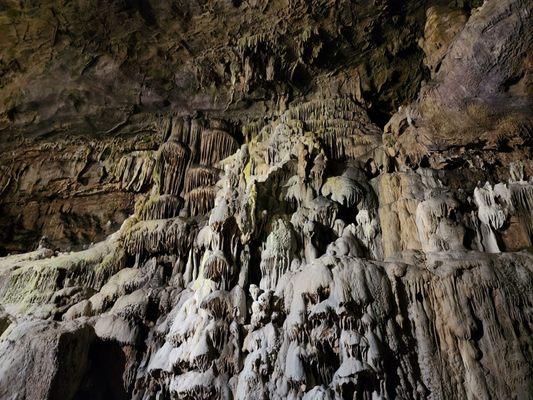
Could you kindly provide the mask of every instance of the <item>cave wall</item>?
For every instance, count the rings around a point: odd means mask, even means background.
[[[531,154],[531,4],[523,0],[456,2],[339,1],[157,2],[139,1],[8,3],[0,6],[0,135],[0,223],[0,399],[471,399],[528,398],[533,391],[532,367],[533,241],[533,166]]]

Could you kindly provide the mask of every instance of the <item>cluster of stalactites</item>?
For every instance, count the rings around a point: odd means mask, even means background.
[[[234,130],[224,120],[217,119],[189,118],[173,117],[167,121],[166,135],[169,141],[174,141],[183,143],[190,151],[190,162],[196,164],[202,164],[208,166],[213,166],[219,161],[234,153],[238,147],[238,142],[230,132]]]
[[[215,119],[204,120],[199,118],[172,118],[167,127],[169,140],[160,149],[158,159],[163,159],[162,164],[166,164],[164,176],[158,180],[163,183],[160,192],[173,194],[182,192],[185,200],[184,209],[189,216],[205,215],[213,208],[217,189],[215,185],[219,177],[220,171],[217,167],[218,163],[235,152],[238,148],[238,142],[228,131],[229,127],[224,121]],[[172,160],[169,156],[175,148],[176,154],[180,152],[176,146],[181,146],[188,151],[188,156],[176,157]]]
[[[124,238],[124,247],[129,255],[139,258],[152,254],[169,254],[176,253],[185,256],[189,251],[196,236],[198,231],[198,227],[194,221],[191,221],[178,217],[167,219],[159,219],[144,221],[140,221],[131,227]]]
[[[384,257],[406,256],[411,250],[420,250],[426,253],[456,252],[460,254],[472,250],[489,253],[499,253],[503,251],[516,251],[526,249],[531,246],[533,217],[531,211],[533,196],[533,183],[522,180],[492,185],[488,183],[474,188],[472,196],[466,197],[457,196],[438,179],[438,171],[427,168],[420,168],[416,171],[395,172],[381,174],[377,180],[380,194],[379,219],[382,226],[382,241]]]
[[[238,148],[238,144],[234,137],[233,137],[226,131],[219,129],[207,129],[202,132],[201,138],[200,155],[200,164],[212,166],[215,165],[222,160],[236,152]]]
[[[124,156],[120,160],[114,171],[114,175],[119,182],[122,189],[135,192],[139,192],[147,188],[152,183],[152,176],[155,165],[155,161],[152,152],[146,151],[137,151]]]
[[[237,399],[283,398],[308,400],[342,398],[425,398],[429,395],[480,393],[489,398],[482,375],[487,353],[491,355],[491,341],[483,337],[513,335],[514,328],[525,329],[515,309],[532,306],[514,273],[528,275],[519,263],[499,270],[484,259],[436,261],[434,274],[429,268],[382,261],[380,221],[375,196],[363,170],[367,157],[341,167],[335,159],[360,154],[355,144],[372,144],[373,129],[350,100],[337,100],[304,104],[291,110],[263,141],[241,149],[219,165],[215,165],[235,151],[238,144],[222,123],[212,122],[206,130],[198,120],[174,121],[168,141],[159,150],[156,170],[161,174],[177,174],[177,166],[183,166],[180,178],[158,175],[158,188],[181,187],[189,217],[210,213],[208,223],[200,230],[186,221],[195,220],[202,224],[206,219],[177,217],[182,200],[171,192],[155,195],[145,203],[139,215],[142,220],[132,227],[124,242],[128,254],[173,254],[177,259],[172,273],[181,286],[159,335],[167,340],[154,356],[168,364],[162,375],[175,398],[231,398],[230,389]],[[379,194],[393,213],[404,212],[412,221],[411,230],[428,259],[436,253],[462,250],[465,230],[458,222],[460,204],[440,188],[433,176],[420,169],[415,173],[419,181],[405,181],[402,188],[391,185]],[[531,211],[533,192],[525,181],[505,186],[477,188],[473,198],[479,209],[475,218],[495,232],[504,227],[513,213],[519,215],[531,233]],[[245,294],[249,270],[251,239],[266,238],[260,250],[258,286],[250,284],[251,307]],[[484,326],[499,326],[494,314],[483,310],[508,309],[501,332],[483,331]],[[498,285],[500,280],[509,278],[520,293],[500,292]],[[296,120],[323,133],[319,136],[305,131]],[[519,357],[516,364],[522,372],[527,361]],[[188,159],[182,151],[182,143],[192,150]],[[494,272],[499,279],[480,279]],[[275,207],[288,199],[292,203],[287,207]],[[440,383],[432,378],[433,369],[441,379]],[[225,173],[217,184],[220,170],[223,166]],[[457,380],[446,371],[457,371]],[[390,214],[382,213],[384,223]]]
[[[245,137],[246,142],[250,142],[253,139],[258,135],[265,124],[263,121],[259,120],[260,121],[252,121],[242,126],[242,132],[244,139]]]
[[[160,147],[157,154],[155,172],[155,178],[159,190],[159,194],[164,194],[179,195],[188,161],[189,153],[188,149],[183,143],[172,140],[164,143]]]
[[[192,190],[185,195],[186,202],[189,214],[190,216],[199,215],[205,215],[213,208],[215,200],[217,189],[215,186],[208,186],[206,187],[199,187]]]
[[[217,287],[223,290],[227,290],[230,288],[232,280],[234,273],[232,265],[228,261],[221,250],[213,252],[209,255],[204,263],[204,277],[216,283]]]
[[[139,215],[142,220],[169,219],[178,216],[180,210],[183,205],[183,199],[177,196],[169,194],[162,195],[152,195],[143,205]]]
[[[184,187],[183,192],[188,193],[195,189],[199,187],[209,187],[215,185],[218,179],[220,171],[218,169],[208,166],[199,165],[195,166],[191,166],[187,171],[185,177]]]
[[[306,129],[314,133],[323,141],[325,149],[329,158],[334,160],[338,159],[355,158],[366,155],[379,145],[381,141],[381,130],[371,122],[364,109],[359,106],[356,102],[348,98],[339,98],[335,99],[326,99],[310,101],[290,108],[281,117],[281,122],[301,121]]]
[[[156,186],[155,194],[145,204],[141,213],[141,219],[171,218],[177,216],[183,207],[184,215],[194,216],[206,214],[213,208],[217,189],[215,185],[219,177],[220,171],[217,167],[219,162],[234,153],[238,147],[238,141],[228,132],[229,127],[224,121],[214,119],[206,120],[198,118],[186,118],[172,117],[164,121],[163,136],[166,140],[160,147],[155,156],[154,179]],[[180,193],[184,200],[184,205],[179,197]]]
[[[356,393],[361,394],[362,398],[387,398],[388,392],[385,363],[386,355],[392,351],[396,351],[396,342],[387,345],[382,339],[387,335],[398,335],[394,321],[387,321],[393,308],[394,299],[384,272],[379,265],[365,263],[356,259],[343,257],[328,267],[323,263],[330,258],[322,258],[293,272],[284,289],[274,292],[270,290],[263,291],[252,284],[249,291],[253,300],[251,322],[248,334],[244,341],[248,354],[238,380],[237,399],[253,399],[258,392],[285,398],[304,398],[314,399],[313,395],[320,392],[328,398],[351,398]],[[408,375],[409,371],[398,364],[398,373]],[[417,384],[417,377],[407,376],[406,381]]]
[[[476,346],[471,339],[475,334],[475,318],[463,317],[467,326],[463,330],[459,320],[464,299],[456,300],[446,288],[459,284],[454,279],[432,278],[432,290],[441,292],[448,301],[442,310],[429,299],[427,270],[412,268],[407,278],[405,265],[369,261],[383,257],[378,206],[364,169],[366,157],[341,168],[327,164],[332,156],[341,158],[341,151],[331,153],[332,146],[347,146],[348,141],[327,142],[327,134],[337,128],[349,129],[356,126],[334,118],[325,123],[322,116],[331,117],[326,105],[306,105],[290,119],[307,118],[307,125],[327,132],[317,138],[289,120],[269,128],[271,134],[224,162],[225,174],[215,187],[219,172],[210,165],[219,161],[234,144],[222,126],[212,125],[201,139],[199,162],[187,172],[184,185],[184,196],[191,215],[206,213],[213,207],[208,224],[188,252],[187,266],[180,270],[187,288],[172,315],[173,321],[166,340],[172,349],[169,358],[176,375],[172,377],[171,391],[179,398],[190,396],[221,396],[230,375],[238,374],[231,384],[238,400],[264,397],[301,399],[326,398],[388,398],[392,394],[404,398],[427,397],[429,387],[437,393],[453,393],[411,368],[417,352],[405,343],[413,338],[403,332],[409,318],[416,340],[421,342],[421,360],[441,371],[463,361],[466,367],[478,372]],[[420,183],[382,192],[384,200],[390,195],[399,196],[409,207],[399,203],[413,221],[414,234],[423,251],[429,253],[463,250],[464,229],[457,223],[460,204],[444,191],[433,177],[420,170],[417,174]],[[522,182],[508,190],[479,188],[473,198],[479,209],[479,220],[496,231],[505,225],[512,210],[530,210],[532,198],[528,185]],[[244,294],[248,269],[242,258],[243,237],[238,228],[251,222],[244,215],[256,215],[261,222],[249,230],[267,234],[261,250],[259,287],[250,285],[250,295],[252,299],[250,325],[242,332],[240,328],[248,311]],[[294,203],[273,216],[267,214],[258,200],[267,191],[274,201],[290,200]],[[450,325],[443,331],[451,334],[441,349],[426,313],[444,314],[439,323]],[[447,346],[458,346],[452,352],[463,358],[437,361],[429,350],[439,348],[445,355]],[[350,103],[341,103],[339,117],[348,118]],[[477,376],[471,374],[466,385],[483,387]],[[371,143],[370,136],[359,130],[360,143]],[[359,152],[342,148],[342,156]],[[279,200],[274,198],[279,187],[283,187]],[[481,286],[473,292],[483,298]],[[405,296],[412,297],[407,305],[403,304]]]
[[[533,203],[533,184],[529,182],[521,181],[507,184],[499,183],[493,187],[487,183],[482,187],[479,187],[474,190],[474,201],[478,208],[477,214],[479,221],[477,228],[478,238],[481,248],[485,251],[495,253],[502,251],[500,232],[508,228],[509,221],[513,218],[516,222],[512,228],[515,230],[514,236],[521,238],[522,246],[527,247],[533,243],[533,215],[532,211]]]
[[[213,208],[217,190],[215,184],[219,176],[220,171],[217,169],[209,166],[197,165],[189,168],[186,174],[184,188],[186,203],[186,208],[190,216],[198,215],[202,215],[206,214]]]
[[[240,325],[246,320],[246,297],[244,293],[248,272],[246,252],[241,252],[240,233],[237,223],[230,216],[221,223],[215,218],[201,229],[188,253],[188,259],[183,272],[183,282],[187,287],[171,316],[170,327],[166,336],[166,345],[158,351],[169,361],[172,370],[181,372],[171,378],[170,391],[176,398],[186,398],[194,393],[200,397],[206,395],[212,398],[227,398],[228,379],[242,368],[242,357],[241,352],[242,342]],[[211,204],[201,205],[207,198],[201,198],[203,191],[214,190],[214,186],[202,186],[211,183],[215,176],[212,169],[200,167],[189,177],[187,201],[190,207],[212,207]],[[227,199],[222,190],[215,206],[228,211]],[[225,188],[230,179],[227,173],[219,184]],[[193,210],[192,214],[200,210]]]
[[[267,239],[263,250],[261,254],[261,260],[260,264],[261,276],[260,288],[264,290],[275,289],[279,280],[289,269],[297,247],[295,237],[290,223],[279,219],[275,224],[273,229]]]
[[[174,141],[182,143],[190,150],[190,161],[194,163],[198,161],[199,153],[200,139],[204,124],[203,120],[199,118],[179,117],[166,118],[163,130],[166,141]]]

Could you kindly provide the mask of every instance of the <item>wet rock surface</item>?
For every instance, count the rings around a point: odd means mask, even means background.
[[[0,258],[0,398],[13,399],[472,399],[529,398],[533,390],[533,254],[533,196],[530,106],[531,4],[521,0],[478,2],[349,3],[209,2],[103,2],[97,10],[78,2],[34,6],[8,3],[0,8],[3,32],[16,43],[1,53],[1,101],[0,208],[2,252],[10,254]],[[33,49],[27,63],[21,57]]]

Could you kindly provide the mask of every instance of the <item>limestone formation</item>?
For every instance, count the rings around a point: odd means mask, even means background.
[[[10,2],[0,8],[0,18],[16,42],[8,53],[0,50],[0,94],[11,93],[0,102],[0,130],[5,137],[0,156],[0,220],[7,231],[1,235],[0,278],[0,399],[340,400],[345,399],[529,399],[533,391],[533,174],[530,105],[531,4],[523,0],[449,2],[417,1],[411,6],[385,0],[368,5],[359,2],[191,1],[179,2],[103,2],[99,11],[53,1],[49,9]],[[25,54],[45,27],[43,12],[53,15],[52,45],[36,45],[31,64],[15,67],[13,56]],[[52,87],[48,81],[65,70],[65,80]]]

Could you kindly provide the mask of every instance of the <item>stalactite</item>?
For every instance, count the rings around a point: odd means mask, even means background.
[[[193,119],[191,122],[190,134],[188,142],[188,145],[191,150],[191,159],[193,163],[199,162],[200,156],[200,148],[202,129],[202,124],[201,120],[197,119]]]
[[[179,195],[183,181],[189,155],[188,149],[181,143],[173,141],[169,141],[161,145],[157,155],[155,171],[156,175],[156,179],[159,189],[159,194],[164,194]]]
[[[228,133],[222,130],[216,129],[210,129],[202,131],[200,153],[200,163],[204,165],[213,166],[221,160],[236,152],[238,145],[237,141]]]
[[[242,128],[242,132],[245,139],[245,142],[249,142],[257,136],[259,135],[259,133],[263,127],[264,126],[264,122],[260,121],[254,121],[247,124],[245,124]]]
[[[245,36],[239,39],[238,43],[238,47],[241,52],[249,51],[253,53],[255,52],[259,45],[267,41],[269,37],[269,33],[261,32],[260,33],[256,33],[252,35]]]
[[[381,143],[381,132],[371,124],[365,111],[353,101],[343,98],[311,101],[290,109],[282,115],[281,120],[286,123],[290,121],[303,121],[307,129],[317,134],[323,142],[325,150],[331,160],[360,157],[370,152]]]
[[[52,250],[20,258],[0,259],[0,299],[9,302],[27,302],[44,316],[72,322],[90,320],[98,337],[134,352],[136,375],[130,379],[145,392],[136,392],[137,398],[164,396],[181,399],[254,399],[418,398],[499,398],[511,392],[527,393],[531,354],[527,341],[531,322],[522,310],[531,309],[531,255],[526,252],[489,254],[509,230],[513,218],[521,226],[531,227],[532,185],[524,181],[486,185],[464,193],[444,187],[439,172],[430,168],[382,173],[377,179],[368,169],[368,149],[377,137],[364,112],[349,99],[311,101],[291,108],[234,154],[237,145],[224,122],[215,119],[198,122],[173,119],[169,140],[158,150],[154,190],[108,244],[101,244],[78,257],[76,253],[55,257]],[[201,148],[201,157],[190,156],[195,164],[189,165],[188,147]],[[132,161],[121,170],[143,171]],[[478,246],[468,242],[468,235],[480,237]],[[224,158],[223,172],[212,165]],[[516,373],[504,379],[506,369]]]
[[[506,220],[507,216],[503,207],[494,199],[499,195],[494,193],[492,187],[488,184],[482,188],[476,188],[474,191],[474,195],[475,201],[478,207],[478,216],[482,222],[496,230],[502,227]]]
[[[177,217],[183,204],[183,200],[177,196],[169,195],[155,195],[147,200],[147,201],[143,206],[140,212],[140,218],[143,220],[167,219]]]
[[[233,269],[228,261],[221,251],[216,251],[209,256],[205,262],[204,267],[204,277],[213,281],[216,282],[219,288],[225,290],[229,290],[232,281],[233,275]]]
[[[190,150],[190,156],[189,158],[192,163],[197,163],[199,160],[199,150],[202,131],[205,123],[202,119],[186,117],[174,117],[172,120],[172,129],[171,134],[168,140],[171,141],[182,143]]]
[[[186,203],[190,212],[190,215],[204,215],[208,213],[214,206],[215,199],[216,195],[216,188],[212,186],[208,187],[199,187],[192,190],[185,195]]]
[[[191,122],[190,118],[173,117],[171,125],[171,131],[170,135],[168,139],[187,144],[190,149],[190,142],[189,142],[191,126]]]
[[[265,247],[261,254],[261,261],[260,266],[262,277],[260,285],[261,289],[266,290],[274,290],[279,280],[288,270],[295,253],[296,247],[295,238],[290,224],[282,220],[277,220],[275,227],[270,234],[267,239]]]
[[[152,175],[155,165],[155,161],[152,152],[146,151],[139,151],[137,152],[133,152],[121,158],[116,167],[114,173],[122,188],[130,191],[139,192],[146,188],[152,181]]]
[[[520,220],[529,236],[529,242],[533,244],[533,214],[531,210],[533,209],[533,183],[518,182],[510,184],[511,198],[513,207],[519,216]]]
[[[213,186],[218,179],[220,171],[214,168],[200,165],[196,166],[192,166],[188,168],[186,173],[184,187],[183,192],[188,193],[195,189],[200,187],[204,187]]]
[[[124,247],[129,255],[139,255],[156,254],[164,252],[169,253],[188,254],[189,250],[194,242],[198,227],[194,221],[188,221],[178,217],[170,219],[154,220],[141,221],[133,226],[124,239]]]
[[[333,200],[346,207],[354,207],[363,199],[363,191],[355,181],[345,176],[339,176],[337,177],[332,177],[327,179],[322,189],[322,194],[327,197],[329,197]]]
[[[212,314],[215,319],[221,319],[228,320],[232,316],[233,310],[233,302],[230,293],[227,291],[221,290],[217,290],[212,293],[203,300],[201,304],[201,308],[207,309]]]

